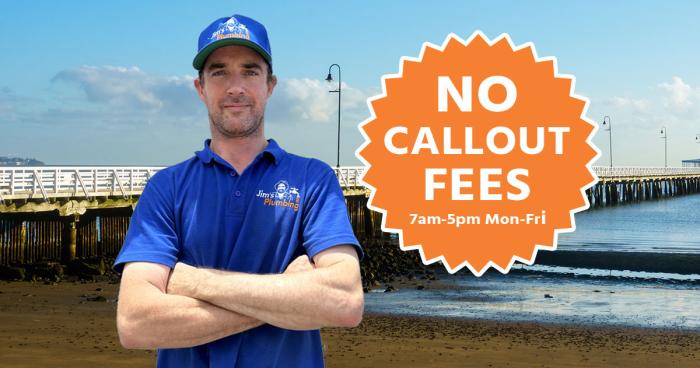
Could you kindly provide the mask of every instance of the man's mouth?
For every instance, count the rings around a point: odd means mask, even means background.
[[[234,104],[227,104],[223,105],[223,108],[227,110],[239,111],[242,110],[249,108],[251,106],[248,104],[244,104],[236,103]]]

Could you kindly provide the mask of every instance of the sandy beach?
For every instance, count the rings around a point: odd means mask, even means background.
[[[322,331],[327,367],[490,367],[642,367],[651,366],[697,367],[700,356],[700,333],[631,328],[601,327],[464,320],[366,315],[361,325],[354,329],[327,328]],[[155,367],[155,352],[126,350],[119,345],[114,319],[118,284],[107,282],[76,282],[64,281],[59,283],[29,282],[0,282],[0,354],[2,367],[92,367],[98,365],[113,367]]]

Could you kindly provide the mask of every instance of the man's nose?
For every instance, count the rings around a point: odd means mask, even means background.
[[[232,95],[241,95],[245,93],[245,87],[242,78],[241,78],[237,76],[233,76],[229,78],[227,88],[226,90],[227,94]]]

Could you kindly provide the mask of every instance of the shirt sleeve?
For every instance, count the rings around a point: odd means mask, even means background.
[[[317,167],[311,167],[307,173],[308,192],[303,212],[303,245],[306,249],[308,255],[312,257],[322,251],[337,245],[351,245],[355,247],[359,258],[363,259],[363,251],[352,230],[343,193],[334,171],[326,164],[318,162]]]
[[[121,273],[125,264],[129,262],[154,262],[173,268],[178,258],[178,239],[176,234],[174,212],[174,200],[172,180],[166,169],[155,174],[148,182],[137,204],[131,219],[125,240],[113,266],[116,271]]]

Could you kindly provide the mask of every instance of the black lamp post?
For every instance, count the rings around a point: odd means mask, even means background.
[[[341,167],[340,166],[339,158],[340,144],[340,131],[341,109],[341,67],[337,64],[332,64],[329,68],[328,74],[326,80],[329,83],[333,81],[331,73],[332,66],[336,66],[338,70],[338,86],[337,90],[330,90],[329,93],[338,93],[338,116],[337,139],[337,168]]]
[[[664,158],[665,166],[663,167],[667,167],[667,129],[664,125],[661,130],[660,132],[661,136],[664,140]]]
[[[609,141],[610,161],[610,165],[611,169],[613,166],[613,162],[612,143],[612,131],[611,120],[610,116],[605,115],[607,116],[604,116],[602,124],[605,128],[605,130],[609,132]]]

